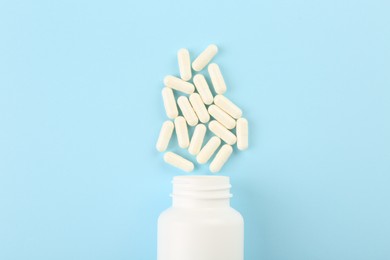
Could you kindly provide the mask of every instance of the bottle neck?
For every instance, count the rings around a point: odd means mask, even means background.
[[[173,196],[172,203],[172,207],[181,208],[215,208],[226,207],[230,207],[230,199],[225,199],[207,200],[180,198],[174,198]]]
[[[231,185],[230,184],[229,177],[221,176],[178,176],[173,179],[172,205],[173,207],[188,208],[209,208],[230,207],[230,199],[232,196],[230,192]]]

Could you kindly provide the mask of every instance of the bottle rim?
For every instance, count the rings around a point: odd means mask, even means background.
[[[226,176],[195,175],[197,176],[177,176],[173,178],[173,191],[170,196],[173,197],[177,197],[199,199],[222,199],[231,198],[230,189],[231,187],[230,182],[230,178]]]

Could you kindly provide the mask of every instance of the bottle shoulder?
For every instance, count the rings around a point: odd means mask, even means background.
[[[173,222],[215,222],[219,223],[226,222],[242,223],[243,225],[244,220],[241,214],[236,210],[230,207],[212,208],[199,208],[195,209],[191,208],[179,208],[171,207],[162,212],[159,217],[159,222],[166,222],[164,221]]]

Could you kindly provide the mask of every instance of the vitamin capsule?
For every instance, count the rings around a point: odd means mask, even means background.
[[[192,68],[196,71],[201,71],[212,59],[217,53],[218,52],[218,48],[216,45],[212,44],[211,44],[194,60],[192,64]]]
[[[172,121],[168,120],[164,122],[161,128],[158,140],[156,144],[156,149],[160,152],[162,152],[166,150],[170,141],[174,129],[174,125]]]
[[[169,164],[180,169],[184,171],[189,172],[193,171],[194,167],[194,164],[190,161],[186,159],[179,155],[172,152],[166,152],[164,155],[164,161]]]
[[[235,127],[236,123],[236,121],[220,108],[219,107],[215,105],[211,105],[208,109],[209,114],[220,123],[225,127],[228,129],[232,129]]]
[[[164,84],[168,87],[187,94],[191,94],[194,92],[194,88],[195,89],[193,84],[182,80],[182,79],[169,75],[164,78]]]
[[[198,93],[194,93],[190,95],[189,100],[195,112],[199,119],[202,123],[206,123],[210,120],[210,116],[199,94]]]
[[[213,103],[213,96],[211,92],[207,82],[205,78],[202,74],[198,74],[194,76],[193,81],[197,90],[200,95],[202,99],[205,104],[209,105]]]
[[[178,56],[178,62],[180,74],[182,80],[186,81],[190,80],[192,76],[191,67],[190,57],[189,52],[187,49],[183,48],[179,50],[177,54]]]
[[[198,119],[187,97],[184,96],[180,96],[177,102],[179,107],[183,114],[183,115],[187,122],[190,126],[194,126],[198,124]]]
[[[235,135],[224,127],[224,126],[215,120],[214,120],[209,123],[209,127],[210,131],[220,138],[225,142],[230,145],[231,145],[235,144],[237,139]]]
[[[194,132],[192,136],[190,144],[188,149],[189,153],[193,155],[197,155],[199,152],[202,146],[206,132],[207,129],[205,125],[201,124],[198,124],[195,128]]]
[[[177,108],[175,98],[172,89],[167,87],[165,87],[162,89],[162,93],[163,101],[167,117],[171,119],[173,119],[177,117],[178,115],[178,110]]]
[[[240,118],[242,115],[242,110],[231,101],[229,99],[222,95],[216,95],[214,99],[214,103],[220,108],[227,113],[232,117],[236,119]]]
[[[203,164],[207,162],[218,148],[219,147],[221,143],[221,139],[215,136],[213,136],[206,144],[201,150],[198,154],[196,158],[198,162],[198,163]]]
[[[224,79],[222,75],[219,66],[215,63],[213,63],[208,66],[208,70],[214,89],[217,94],[223,94],[226,90],[226,85]]]
[[[179,146],[182,148],[187,148],[189,145],[189,138],[187,125],[186,121],[183,116],[178,116],[174,121],[176,133],[178,141]]]
[[[248,148],[248,122],[245,118],[241,118],[237,120],[237,130],[236,128],[237,134],[237,148],[240,150],[244,150]]]
[[[233,151],[233,150],[232,146],[226,144],[222,146],[211,163],[209,167],[210,171],[213,173],[219,172],[224,165],[226,163]]]

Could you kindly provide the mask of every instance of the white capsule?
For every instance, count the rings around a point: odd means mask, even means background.
[[[164,161],[169,164],[180,169],[184,171],[189,172],[193,171],[194,167],[194,164],[190,161],[186,159],[179,155],[172,152],[168,152],[164,154]]]
[[[249,145],[248,138],[248,121],[244,118],[239,118],[237,121],[237,130],[236,128],[237,136],[237,148],[240,150],[244,150],[248,148],[248,143]]]
[[[214,103],[220,108],[230,115],[232,117],[236,119],[240,118],[242,115],[242,110],[231,101],[229,99],[222,95],[216,95],[214,99]]]
[[[192,83],[184,81],[182,79],[169,75],[164,78],[164,84],[168,87],[187,94],[192,94],[194,91],[194,86]]]
[[[163,101],[167,117],[171,119],[173,119],[177,117],[178,115],[178,110],[177,108],[175,98],[172,89],[167,87],[165,87],[162,89],[162,93]]]
[[[211,105],[208,109],[209,114],[220,123],[225,127],[228,129],[232,129],[235,127],[236,123],[236,121],[220,108],[219,107],[215,105]]]
[[[210,116],[199,94],[198,93],[194,93],[190,95],[189,100],[195,112],[199,119],[202,123],[206,123],[210,120]]]
[[[184,48],[183,48],[178,51],[178,62],[180,74],[182,80],[187,81],[191,79],[192,75],[191,68],[190,55],[188,50]]]
[[[221,148],[218,152],[215,157],[211,163],[209,167],[210,171],[214,173],[219,172],[224,165],[226,163],[233,151],[233,149],[231,145],[226,144],[221,147]]]
[[[222,75],[219,66],[215,63],[213,63],[208,66],[208,70],[214,89],[217,94],[223,94],[225,91],[226,93],[226,85],[224,79]]]
[[[174,129],[174,125],[172,121],[169,120],[164,122],[161,128],[158,140],[156,144],[156,149],[160,152],[162,152],[166,150],[168,146]]]
[[[192,107],[187,97],[183,96],[180,96],[177,101],[179,107],[182,112],[183,115],[187,122],[190,126],[194,126],[198,124],[198,120],[197,116]]]
[[[235,144],[237,139],[235,135],[227,129],[221,124],[215,120],[214,120],[209,123],[209,127],[210,131],[220,138],[225,142],[230,145],[231,145]]]
[[[218,48],[216,45],[212,44],[211,44],[194,60],[192,64],[192,68],[196,71],[201,71],[212,59],[217,53],[218,52]]]
[[[198,74],[194,76],[193,81],[197,90],[200,95],[202,99],[205,104],[209,105],[213,103],[213,96],[211,92],[207,82],[203,74]]]
[[[176,133],[178,141],[179,146],[182,148],[187,148],[189,145],[189,138],[187,125],[186,121],[183,116],[178,116],[174,121]]]
[[[213,136],[206,144],[201,150],[198,154],[196,158],[198,162],[198,163],[203,164],[207,162],[218,148],[219,147],[221,143],[221,139],[215,136]]]
[[[207,129],[205,125],[201,124],[198,124],[195,128],[194,132],[192,136],[190,144],[188,149],[189,153],[193,155],[197,155],[199,152],[202,146],[206,132]]]

